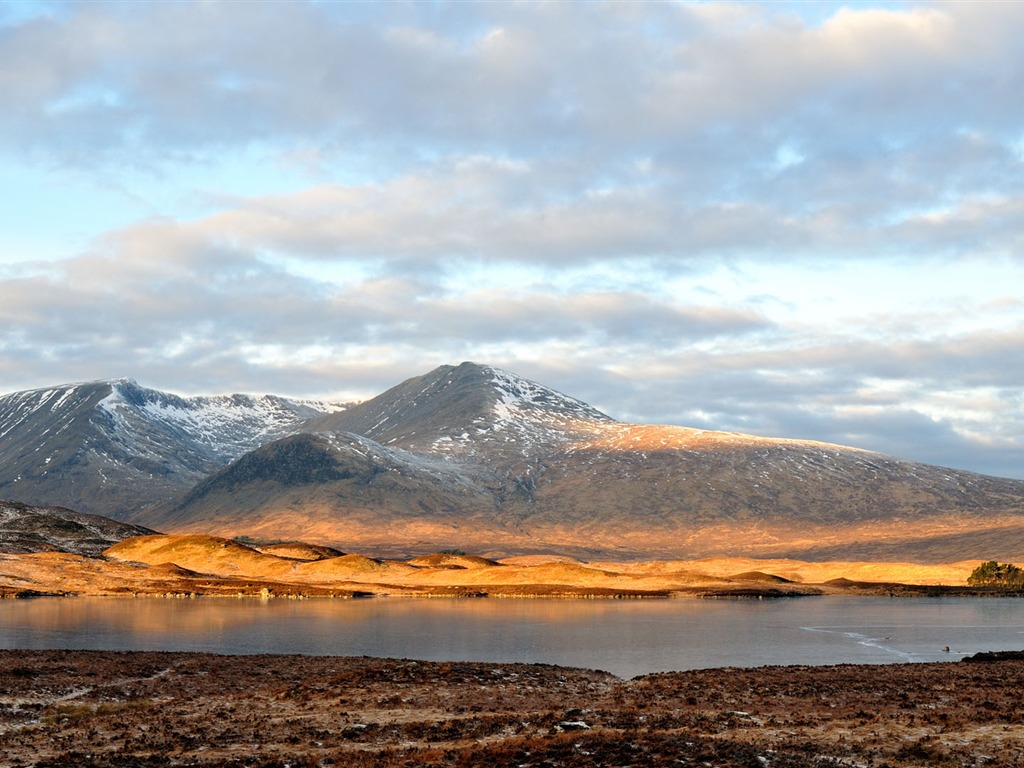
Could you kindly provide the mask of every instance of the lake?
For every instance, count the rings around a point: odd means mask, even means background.
[[[559,600],[378,598],[353,600],[56,598],[0,601],[0,648],[195,651],[235,654],[286,653],[497,662],[534,662],[601,669],[626,678],[653,672],[729,666],[867,664],[955,660],[978,651],[1024,649],[1024,600],[1011,598],[816,597],[772,600]]]

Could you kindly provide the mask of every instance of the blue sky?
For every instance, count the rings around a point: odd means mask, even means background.
[[[0,9],[0,392],[121,376],[180,393],[262,392],[347,399],[371,396],[407,377],[462,359],[494,364],[580,397],[619,419],[825,440],[979,472],[1024,478],[1024,49],[1023,3],[217,3],[15,3]]]

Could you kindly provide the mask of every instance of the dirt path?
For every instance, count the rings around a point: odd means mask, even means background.
[[[156,680],[171,673],[173,668],[169,667],[145,676],[120,679],[101,683],[97,685],[80,687],[58,695],[50,693],[45,689],[19,695],[0,696],[0,712],[11,715],[0,722],[0,738],[11,731],[39,724],[39,720],[17,721],[20,712],[32,713],[49,710],[59,711],[58,705],[88,696],[102,696],[97,690],[103,688],[115,690],[141,683]],[[14,668],[14,675],[33,677],[33,670],[24,667]],[[0,678],[5,674],[0,671]]]

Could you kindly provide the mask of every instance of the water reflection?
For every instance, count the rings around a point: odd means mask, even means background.
[[[952,660],[977,651],[1020,648],[1024,639],[1024,601],[1008,599],[905,599],[843,597],[766,601],[665,600],[661,601],[525,600],[482,599],[474,600],[382,598],[365,600],[269,600],[213,598],[186,600],[87,598],[0,601],[0,647],[213,651],[223,653],[292,653],[383,656],[432,660],[520,661],[599,668],[627,677],[650,672],[705,667]]]

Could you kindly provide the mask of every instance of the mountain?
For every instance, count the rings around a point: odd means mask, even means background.
[[[615,423],[611,418],[579,400],[489,366],[467,363],[443,367],[406,381],[370,400],[308,422],[310,433],[265,445],[199,484],[178,505],[157,510],[145,521],[165,528],[200,529],[202,519],[215,518],[220,531],[273,538],[299,538],[366,543],[378,550],[429,542],[441,548],[468,545],[494,547],[501,538],[523,537],[508,521],[524,514],[521,501],[529,501],[535,474],[553,453],[580,440],[595,425]]]
[[[0,396],[0,496],[40,505],[67,506],[160,530],[309,541],[346,550],[401,555],[455,549],[493,555],[548,552],[586,558],[689,558],[727,554],[815,559],[909,559],[925,562],[983,559],[1024,560],[1024,482],[941,468],[838,445],[664,426],[620,423],[579,400],[490,366],[464,362],[412,378],[363,403],[345,406],[266,396],[181,397],[145,388],[128,379],[56,387]]]
[[[128,538],[153,534],[150,529],[125,524],[99,516],[84,514],[60,507],[34,507],[16,502],[0,501],[0,553],[16,554],[51,551],[68,552],[96,557],[109,547]]]
[[[265,444],[207,478],[178,502],[150,510],[143,521],[161,529],[276,538],[301,538],[363,551],[402,555],[454,548],[480,553],[505,554],[546,551],[591,558],[683,558],[728,554],[840,559],[855,551],[862,558],[881,553],[929,562],[975,558],[1024,559],[1024,482],[935,467],[844,446],[674,427],[621,423],[571,397],[491,367],[464,362],[408,380],[369,401],[307,422],[306,433]]]
[[[60,386],[0,396],[0,495],[31,503],[69,506],[82,511],[122,518],[180,495],[213,472],[263,444],[300,431],[308,421],[343,407],[271,396],[256,397],[244,395],[186,398],[141,387],[131,378]]]

